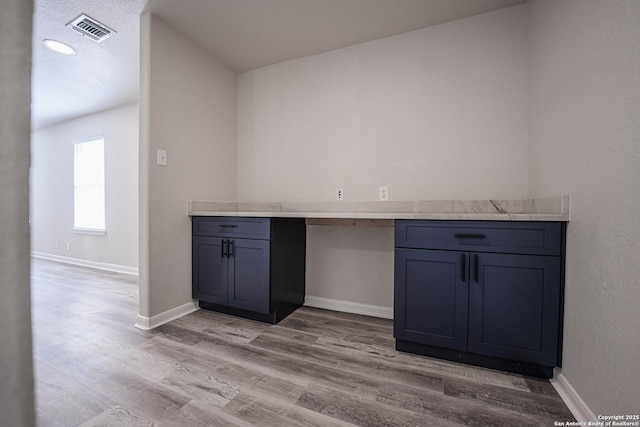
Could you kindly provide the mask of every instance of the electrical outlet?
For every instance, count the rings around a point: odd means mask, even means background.
[[[167,151],[165,150],[158,149],[157,152],[157,165],[163,166],[167,166]]]
[[[59,249],[59,241],[55,241],[55,249]]]
[[[338,201],[342,201],[344,196],[344,194],[343,189],[339,188],[336,191],[336,198]]]
[[[379,188],[379,201],[388,201],[389,199],[389,191],[388,186],[382,186],[380,187]]]
[[[67,251],[71,251],[71,243],[69,242],[67,242]]]

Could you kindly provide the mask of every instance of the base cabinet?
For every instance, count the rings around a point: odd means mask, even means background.
[[[228,300],[227,289],[227,267],[228,261],[224,256],[222,243],[224,239],[219,237],[198,236],[194,235],[192,238],[192,264],[193,268],[192,275],[192,298],[202,300],[214,303],[226,305]]]
[[[471,254],[477,264],[478,275],[469,283],[469,317],[468,350],[474,353],[488,355],[549,366],[557,366],[559,362],[560,286],[561,281],[560,260],[556,257],[497,254],[484,254]]]
[[[463,264],[463,257],[458,253],[432,250],[396,249],[395,256],[394,328],[396,338],[432,345],[461,350],[466,350],[467,346],[468,304],[469,296],[467,279],[460,272],[467,268]]]
[[[192,222],[193,229],[192,242],[192,297],[200,301],[201,307],[272,323],[276,323],[303,304],[305,283],[305,222],[300,219],[288,219],[212,217],[193,217]]]
[[[425,221],[396,221],[394,312],[394,333],[399,349],[479,364],[510,370],[521,370],[532,375],[549,376],[554,366],[561,366],[561,332],[562,324],[564,223],[524,223]]]
[[[193,236],[194,253],[194,264],[197,275],[197,287],[194,293],[200,299],[214,303],[265,314],[269,313],[270,306],[269,301],[269,252],[270,242],[266,240],[238,239],[225,239],[218,237]]]

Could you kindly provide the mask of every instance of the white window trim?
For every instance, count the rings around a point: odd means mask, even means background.
[[[106,235],[106,229],[99,229],[79,228],[73,228],[71,229],[75,234],[96,235]]]

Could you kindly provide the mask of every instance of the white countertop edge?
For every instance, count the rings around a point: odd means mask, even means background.
[[[188,216],[203,216],[218,217],[222,216],[237,217],[312,218],[347,219],[416,219],[449,220],[522,221],[553,221],[568,222],[570,219],[569,215],[563,214],[492,214],[482,213],[478,214],[470,213],[401,213],[397,212],[381,213],[372,213],[360,212],[356,213],[342,212],[284,212],[270,211],[272,212],[240,211],[215,212],[207,211],[205,212],[191,211]]]
[[[354,201],[326,202],[258,202],[236,201],[213,201],[193,200],[188,202],[188,216],[268,217],[333,219],[379,219],[383,220],[396,219],[470,220],[503,221],[557,221],[566,222],[570,221],[570,195],[563,195],[519,200],[431,200],[379,202],[373,201],[358,202]]]

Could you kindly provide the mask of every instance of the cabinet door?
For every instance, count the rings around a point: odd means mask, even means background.
[[[269,252],[270,242],[266,240],[232,239],[229,247],[228,286],[228,305],[234,307],[261,313],[269,313],[270,307],[269,301],[270,297],[270,275],[269,264],[270,256]]]
[[[396,249],[395,256],[394,336],[399,339],[459,350],[467,350],[468,294],[468,253],[428,250]]]
[[[557,366],[560,288],[560,259],[555,257],[519,255],[472,253],[472,275],[470,284],[469,333],[469,351],[477,353],[551,366]]]
[[[192,241],[193,248],[192,249],[192,298],[218,304],[227,304],[227,259],[223,253],[222,238],[216,237],[193,236]]]

